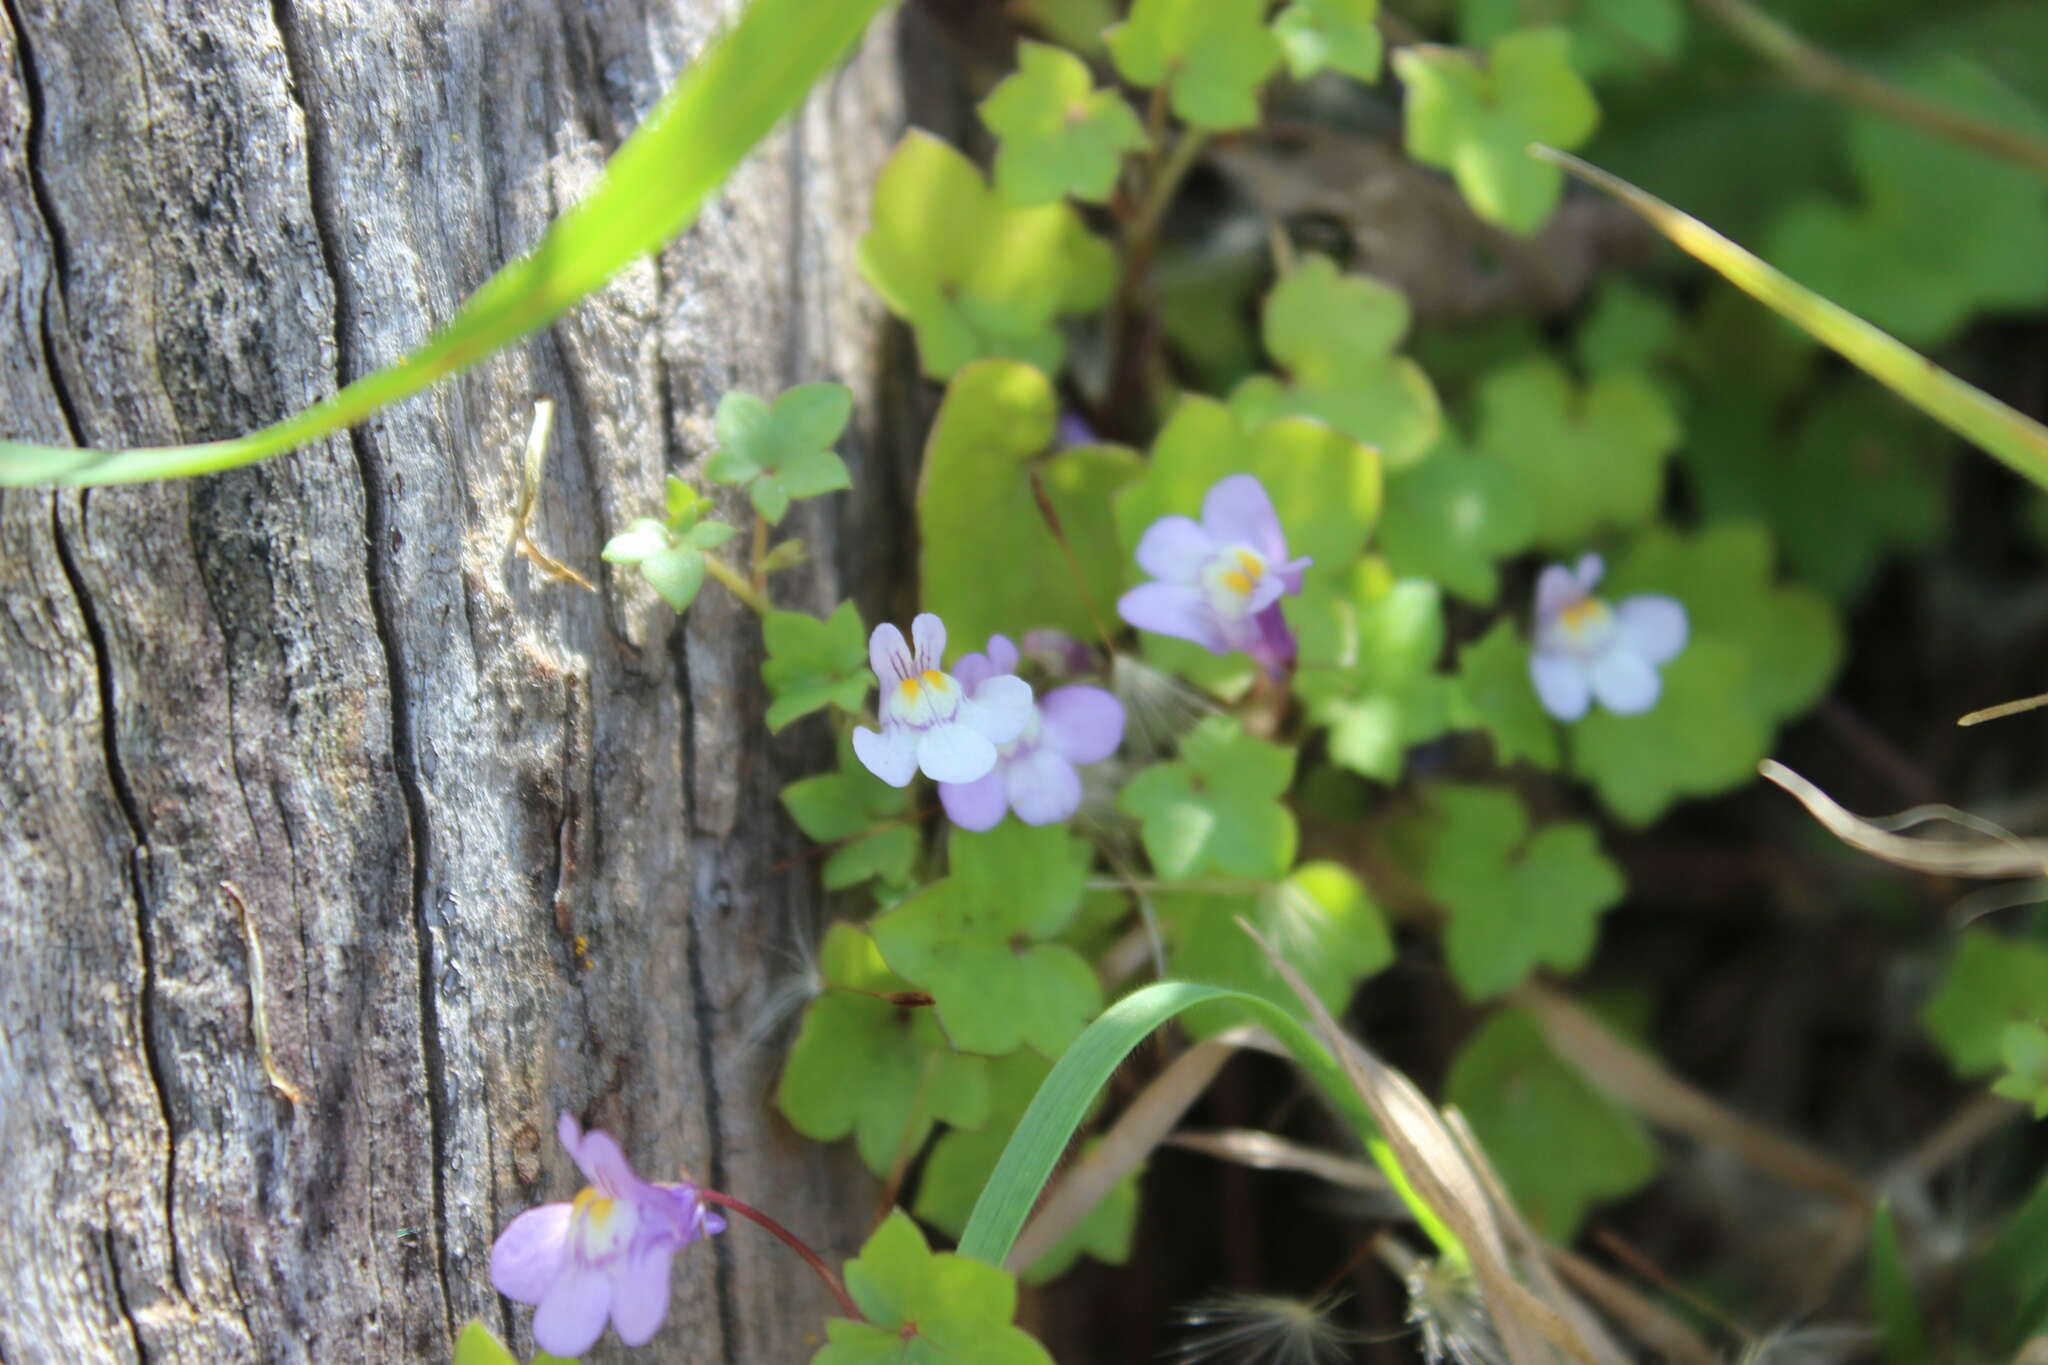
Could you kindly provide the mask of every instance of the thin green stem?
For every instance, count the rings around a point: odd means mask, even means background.
[[[1144,252],[1142,260],[1147,265],[1156,244],[1157,233],[1165,212],[1180,184],[1208,144],[1211,135],[1205,131],[1189,128],[1183,131],[1151,180],[1146,197],[1131,225],[1129,235],[1130,255],[1137,258],[1141,245]]]
[[[1920,97],[1843,62],[1746,0],[1694,0],[1741,41],[1804,84],[1881,115],[2024,166],[2038,174],[2048,177],[2048,139]]]
[[[1109,877],[1088,879],[1084,887],[1089,890],[1122,890],[1173,893],[1177,892],[1223,894],[1261,893],[1273,889],[1274,883],[1255,880],[1222,878],[1173,880]]]
[[[708,553],[704,557],[708,573],[743,603],[758,615],[764,616],[775,609],[767,596],[737,570],[716,556]]]
[[[1210,140],[1206,131],[1184,129],[1170,151],[1156,164],[1146,186],[1145,197],[1126,225],[1120,282],[1110,316],[1110,386],[1098,425],[1113,433],[1136,439],[1144,434],[1147,358],[1152,335],[1146,289],[1162,223],[1173,195]]]

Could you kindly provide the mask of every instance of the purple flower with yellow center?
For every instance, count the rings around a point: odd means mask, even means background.
[[[880,688],[880,732],[859,726],[851,736],[856,755],[871,772],[894,787],[906,786],[918,770],[938,782],[969,783],[983,778],[997,766],[999,746],[1015,741],[1034,717],[1033,698],[1029,685],[1015,676],[986,678],[972,696],[954,676],[940,669],[947,633],[938,616],[923,612],[912,621],[913,649],[893,624],[878,625],[870,638],[870,661]]]
[[[579,1357],[597,1343],[609,1318],[622,1341],[631,1346],[645,1345],[660,1327],[669,1301],[671,1257],[691,1241],[725,1230],[725,1220],[706,1206],[693,1184],[653,1184],[637,1177],[616,1140],[599,1129],[584,1133],[574,1117],[564,1112],[558,1123],[558,1136],[590,1184],[569,1201],[541,1205],[516,1216],[493,1245],[490,1266],[492,1284],[510,1300],[537,1306],[532,1326],[536,1343],[545,1351],[561,1357]]]
[[[1161,518],[1146,530],[1136,550],[1137,563],[1156,580],[1128,591],[1118,602],[1119,615],[1135,628],[1194,642],[1219,655],[1243,650],[1274,674],[1293,662],[1295,641],[1281,613],[1279,598],[1300,592],[1308,558],[1289,559],[1283,530],[1264,487],[1251,475],[1232,475],[1221,480],[1205,495],[1200,522],[1178,514]]]
[[[1688,639],[1688,619],[1683,605],[1666,595],[1634,595],[1612,605],[1592,593],[1605,571],[1601,556],[1589,553],[1580,559],[1575,569],[1559,564],[1546,567],[1538,579],[1535,604],[1535,644],[1530,657],[1531,681],[1545,709],[1559,721],[1576,721],[1585,715],[1594,699],[1615,715],[1635,715],[1652,709],[1662,690],[1658,669],[1681,653]]]
[[[1079,807],[1083,793],[1077,766],[1107,759],[1120,746],[1124,727],[1123,705],[1107,690],[1083,684],[1057,688],[1035,702],[1030,720],[1015,738],[999,747],[995,767],[973,782],[941,782],[937,791],[952,823],[974,832],[992,829],[1012,809],[1026,825],[1046,825],[1069,819]],[[954,676],[973,701],[991,684],[1013,681],[1020,655],[1016,645],[1004,635],[991,636],[986,653],[967,654],[955,664]]]

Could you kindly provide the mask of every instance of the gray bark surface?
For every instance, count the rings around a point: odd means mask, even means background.
[[[820,562],[787,577],[783,594],[812,609],[892,568],[887,542],[838,529],[886,523],[903,479],[873,432],[887,375],[880,321],[848,264],[872,178],[903,117],[886,25],[677,242],[546,332],[339,438],[257,467],[195,481],[88,492],[0,492],[0,1361],[438,1360],[471,1315],[527,1345],[528,1310],[508,1310],[487,1283],[490,1242],[512,1215],[581,1183],[552,1135],[561,1108],[617,1133],[644,1174],[690,1173],[773,1209],[834,1253],[857,1246],[872,1197],[835,1155],[797,1140],[768,1106],[780,1048],[748,1043],[817,908],[815,878],[775,794],[819,752],[763,729],[756,624],[716,587],[681,621],[634,577],[598,562],[604,539],[658,504],[662,476],[705,455],[719,394],[832,377],[853,385],[862,414],[846,447],[858,492],[794,515]],[[592,183],[606,157],[737,4],[701,0],[0,0],[0,436],[110,446],[201,441],[255,428],[403,355]],[[646,1360],[801,1362],[831,1303],[796,1261],[747,1224],[679,1259],[669,1325]],[[557,400],[556,440],[532,526],[536,540],[598,580],[598,595],[548,581],[509,548],[522,440],[537,397]],[[264,999],[252,992],[250,940],[221,882],[240,887],[264,958]],[[272,1089],[257,1053],[256,1010],[300,1104]]]

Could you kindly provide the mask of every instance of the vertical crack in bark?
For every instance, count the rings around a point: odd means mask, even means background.
[[[0,0],[0,11],[14,36],[25,95],[27,118],[24,141],[24,157],[33,203],[49,246],[51,267],[50,280],[55,286],[59,306],[68,310],[69,253],[62,225],[49,192],[42,165],[40,142],[45,125],[43,92],[25,24],[19,12],[17,0]],[[86,444],[76,406],[59,362],[47,284],[38,317],[41,348],[50,385],[73,445]]]
[[[56,283],[60,297],[68,299],[69,251],[42,167],[39,144],[45,124],[44,95],[27,28],[19,9],[18,0],[0,0],[0,12],[4,14],[15,37],[27,109],[27,124],[24,150],[26,169],[35,206],[48,234]]]
[[[138,1365],[146,1365],[149,1355],[129,1303],[123,1284],[111,1226],[102,1229],[101,1240],[102,1254],[106,1263],[108,1280],[117,1310],[127,1330]],[[108,1220],[111,1225],[112,1213],[108,1209]]]
[[[74,445],[85,446],[86,442],[76,407],[60,364],[51,317],[51,305],[47,291],[40,311],[39,326],[41,346],[52,393],[57,403],[67,431]],[[60,282],[58,292],[61,301],[62,289]]]
[[[434,980],[434,943],[428,901],[430,825],[414,747],[414,702],[392,605],[393,593],[384,549],[390,544],[389,509],[380,463],[364,430],[355,427],[348,434],[363,492],[367,592],[374,626],[387,667],[393,768],[405,811],[411,862],[411,908],[417,943],[418,1002],[427,1110],[429,1176],[434,1217],[434,1254],[444,1325],[451,1339],[454,1334],[453,1297],[447,1254],[445,1060]],[[341,248],[325,127],[307,100],[307,59],[291,0],[272,0],[272,18],[285,56],[290,91],[305,124],[308,198],[317,238],[335,299],[334,332],[338,378],[344,384],[361,371],[351,327],[356,313],[354,291]]]
[[[169,1074],[156,1040],[156,943],[144,870],[150,854],[146,825],[120,753],[114,681],[108,639],[59,513],[59,494],[51,494],[51,537],[59,564],[84,625],[93,662],[100,717],[103,766],[133,843],[127,858],[127,880],[134,907],[138,961],[137,998],[138,1041],[164,1135],[163,1176],[164,1237],[170,1294],[184,1296],[182,1257],[177,1234],[177,1145],[169,1097]],[[0,8],[14,36],[27,107],[24,156],[33,202],[48,244],[55,301],[46,282],[38,319],[39,342],[50,389],[72,444],[86,445],[83,427],[57,348],[54,309],[68,310],[69,249],[42,165],[40,143],[45,124],[43,91],[27,29],[16,0],[0,0]],[[149,1354],[131,1312],[110,1226],[103,1234],[109,1276],[117,1306],[139,1362],[147,1362]],[[80,495],[82,516],[88,493]]]
[[[798,383],[806,361],[806,337],[805,198],[808,188],[806,133],[808,101],[798,107],[788,124],[787,181],[789,229],[785,247],[787,253],[785,286],[786,306],[781,364],[785,383]]]
[[[703,967],[699,912],[716,880],[693,865],[699,857],[708,862],[717,856],[714,843],[694,837],[695,826],[693,711],[685,630],[680,617],[671,637],[671,649],[682,705],[680,748],[684,829],[692,831],[691,898],[685,917],[689,932],[686,953],[703,1107],[710,1140],[707,1177],[712,1188],[724,1190],[726,1180],[724,1123],[713,1042],[716,1020]],[[714,1282],[724,1365],[739,1365],[737,1350],[739,1317],[732,1259],[726,1239],[713,1237]],[[663,438],[673,464],[672,429],[665,425]],[[669,387],[666,362],[659,365],[663,393]]]
[[[169,1074],[155,1038],[156,948],[153,918],[144,872],[151,855],[146,823],[119,751],[115,687],[107,636],[58,512],[61,494],[51,494],[51,532],[58,560],[83,622],[93,660],[100,709],[102,757],[110,785],[134,843],[127,858],[129,887],[134,903],[139,961],[137,991],[139,1043],[164,1132],[164,1213],[166,1251],[172,1294],[184,1295],[184,1280],[176,1227],[177,1139],[169,1099]]]

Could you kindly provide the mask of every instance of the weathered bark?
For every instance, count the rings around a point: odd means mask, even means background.
[[[870,1197],[829,1154],[795,1140],[766,1105],[778,1050],[744,1044],[815,906],[814,878],[773,798],[802,756],[762,730],[755,623],[715,589],[681,622],[634,578],[602,567],[598,547],[708,448],[708,411],[723,390],[835,377],[855,386],[865,418],[846,448],[869,511],[900,483],[873,439],[881,331],[847,264],[869,183],[901,116],[888,34],[879,32],[680,242],[535,339],[335,440],[262,466],[188,483],[0,498],[0,1361],[445,1359],[453,1328],[472,1315],[526,1338],[486,1281],[490,1241],[517,1210],[576,1188],[551,1126],[564,1107],[619,1133],[644,1171],[689,1172],[771,1206],[839,1252],[854,1244]],[[0,435],[105,446],[210,439],[262,425],[405,353],[571,201],[735,3],[724,0],[0,0]],[[829,1303],[796,1263],[746,1226],[683,1260],[657,1360],[797,1362]],[[533,527],[538,540],[600,580],[597,596],[547,581],[509,550],[519,451],[535,397],[558,400],[557,439]],[[787,584],[813,609],[878,564],[827,508],[794,518],[821,558]],[[253,998],[248,939],[221,882],[241,888],[265,959],[267,997]],[[296,1105],[273,1091],[258,1058],[251,1011],[261,1011]]]

